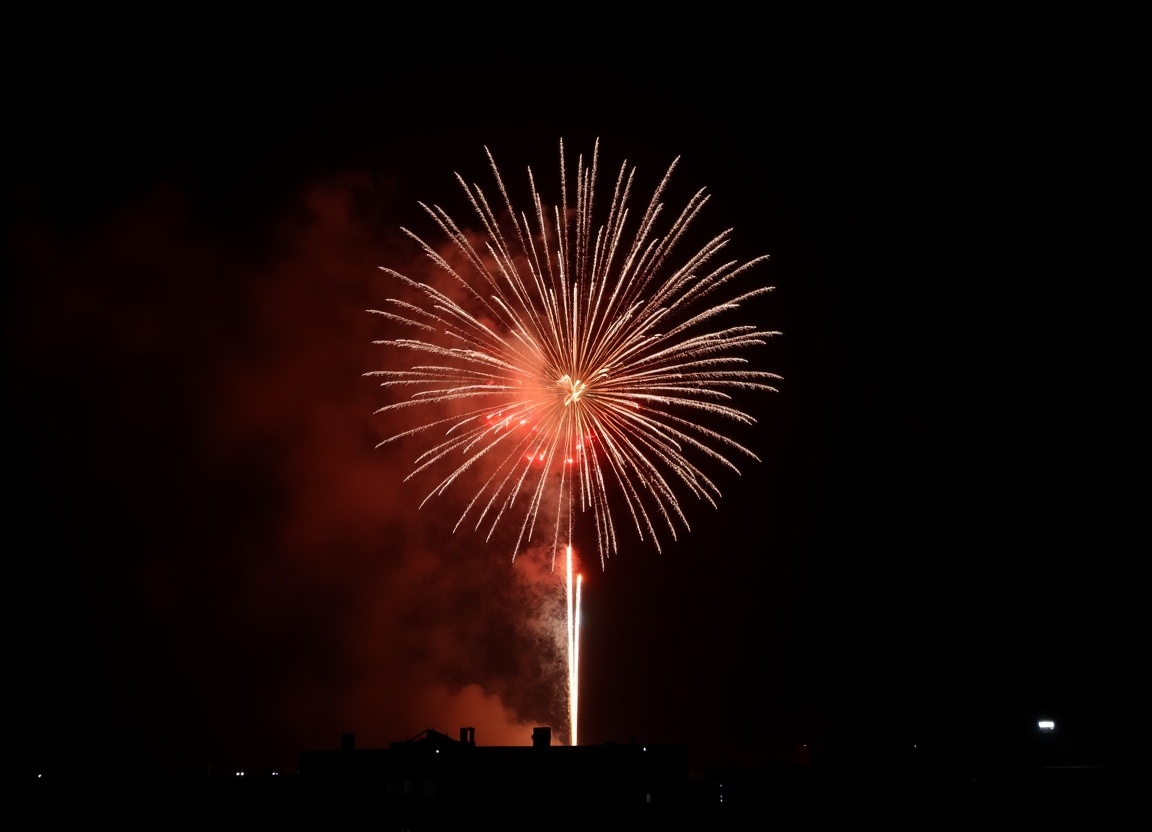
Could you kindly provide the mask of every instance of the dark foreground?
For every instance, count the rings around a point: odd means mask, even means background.
[[[174,822],[281,824],[300,829],[368,824],[378,830],[452,829],[495,822],[502,829],[590,829],[603,827],[742,829],[748,828],[829,829],[875,821],[887,829],[986,828],[1014,822],[1034,828],[1152,829],[1152,769],[1140,766],[1062,766],[1003,772],[896,775],[865,771],[818,774],[799,768],[779,768],[694,778],[677,793],[660,795],[660,801],[599,799],[595,793],[543,799],[508,782],[499,794],[471,794],[466,800],[421,793],[418,783],[390,792],[379,782],[302,776],[50,777],[11,779],[4,783],[3,797],[10,818],[22,817],[25,825],[72,821],[137,821],[168,827]]]

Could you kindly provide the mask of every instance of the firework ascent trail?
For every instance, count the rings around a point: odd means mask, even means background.
[[[709,198],[701,189],[669,223],[661,226],[662,198],[677,161],[673,162],[637,220],[629,207],[636,169],[622,163],[605,213],[597,210],[598,142],[589,161],[579,156],[571,183],[560,143],[560,204],[550,208],[539,193],[529,168],[529,210],[517,212],[490,151],[488,157],[500,201],[456,175],[482,226],[482,232],[465,231],[441,207],[421,204],[453,245],[441,251],[406,229],[445,278],[425,283],[384,267],[406,290],[375,313],[413,333],[374,342],[412,355],[408,368],[375,371],[383,387],[408,395],[381,408],[377,413],[421,409],[429,420],[388,438],[381,445],[409,436],[435,436],[407,479],[439,466],[448,472],[423,500],[442,494],[475,466],[480,484],[458,520],[491,534],[508,523],[518,528],[513,557],[544,528],[550,529],[553,564],[562,542],[571,542],[575,508],[592,517],[601,565],[619,549],[619,505],[641,536],[660,548],[660,536],[690,528],[680,500],[687,494],[716,506],[721,491],[700,465],[709,460],[739,473],[730,455],[757,456],[708,422],[755,423],[731,402],[731,390],[772,391],[776,374],[749,369],[743,353],[776,334],[750,325],[722,325],[721,319],[772,288],[762,286],[736,291],[737,280],[767,256],[744,263],[720,260],[731,233],[725,230],[689,256],[674,261],[673,252]]]
[[[578,728],[580,632],[581,600],[582,575],[575,575],[575,601],[573,597],[573,558],[572,545],[567,545],[566,550],[566,582],[568,661],[569,743],[577,746]]]

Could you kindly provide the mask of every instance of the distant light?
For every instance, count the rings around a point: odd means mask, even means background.
[[[642,751],[646,752],[647,749],[646,746],[644,747],[642,747]]]
[[[1040,731],[1046,732],[1050,732],[1054,730],[1055,725],[1054,721],[1050,720],[1039,720],[1037,724]]]

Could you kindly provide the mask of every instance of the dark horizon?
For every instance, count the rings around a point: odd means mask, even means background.
[[[167,771],[291,766],[300,751],[327,747],[346,731],[377,747],[426,729],[476,725],[479,743],[559,721],[554,657],[525,613],[552,579],[538,558],[512,563],[509,543],[451,529],[452,499],[416,511],[403,480],[415,453],[374,449],[389,430],[372,412],[386,401],[367,373],[381,362],[371,315],[389,289],[378,267],[415,268],[417,254],[399,227],[439,240],[417,202],[439,203],[465,225],[473,220],[452,172],[489,187],[485,145],[517,191],[530,164],[543,191],[554,194],[560,138],[572,155],[599,141],[604,169],[634,162],[642,201],[677,155],[670,210],[702,186],[713,196],[697,225],[702,233],[733,227],[733,257],[772,256],[758,274],[777,290],[754,307],[758,325],[784,332],[750,358],[783,378],[779,392],[746,401],[758,424],[742,436],[763,460],[721,477],[721,506],[686,503],[692,530],[660,553],[633,539],[604,569],[585,555],[582,739],[687,744],[700,765],[757,765],[805,741],[870,745],[932,737],[977,749],[1049,717],[1100,759],[1146,753],[1145,614],[1139,578],[1135,450],[1131,265],[1120,260],[1098,145],[1063,127],[1057,79],[1027,89],[929,62],[920,72],[844,62],[828,76],[736,64],[695,79],[684,68],[644,73],[609,67],[527,81],[512,66],[456,64],[418,70],[369,50],[368,35],[343,28],[253,48],[240,34],[203,41],[124,44],[115,61],[81,35],[28,42],[7,59],[24,72],[5,105],[16,143],[4,156],[4,372],[9,428],[6,643],[11,760],[123,760]],[[475,71],[486,80],[482,96],[460,88]]]

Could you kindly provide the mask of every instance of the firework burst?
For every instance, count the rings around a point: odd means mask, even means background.
[[[381,445],[409,436],[434,436],[407,478],[441,467],[447,473],[423,500],[442,494],[475,466],[480,482],[458,521],[491,534],[507,523],[518,529],[512,557],[540,531],[550,527],[553,556],[571,536],[575,515],[586,512],[594,524],[601,563],[618,551],[620,518],[629,518],[640,536],[660,548],[660,537],[690,528],[681,502],[687,495],[715,506],[721,491],[700,465],[707,459],[739,473],[732,456],[756,459],[755,454],[711,423],[733,422],[748,425],[755,421],[731,402],[733,390],[772,391],[777,375],[750,369],[743,353],[777,334],[751,325],[723,325],[721,320],[772,287],[734,291],[737,279],[767,256],[743,263],[720,258],[731,234],[726,230],[684,259],[672,255],[709,198],[701,189],[669,223],[661,224],[662,198],[677,161],[673,162],[636,221],[629,208],[636,169],[621,164],[606,211],[597,208],[598,142],[587,162],[580,156],[571,182],[560,143],[560,204],[550,208],[541,197],[529,168],[530,206],[516,211],[491,153],[487,154],[499,197],[495,202],[479,187],[457,176],[483,229],[478,233],[463,230],[441,207],[421,204],[451,243],[443,252],[406,229],[446,279],[434,285],[382,268],[407,288],[407,298],[388,299],[382,310],[369,310],[412,335],[374,342],[411,355],[409,367],[369,373],[400,397],[377,412],[423,409],[429,420],[386,439]]]

